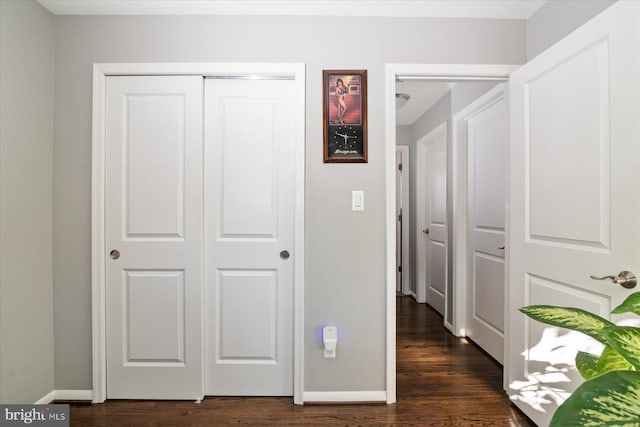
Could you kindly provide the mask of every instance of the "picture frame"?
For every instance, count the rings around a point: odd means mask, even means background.
[[[368,163],[367,124],[367,70],[323,70],[323,159],[325,163]]]

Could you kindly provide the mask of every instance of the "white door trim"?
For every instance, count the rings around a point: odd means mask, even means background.
[[[387,64],[385,80],[385,116],[386,131],[385,154],[385,178],[386,200],[385,225],[386,233],[386,292],[386,381],[387,403],[396,402],[396,325],[395,288],[396,290],[395,257],[396,234],[395,225],[395,166],[396,128],[395,94],[396,78],[429,80],[433,81],[470,80],[507,80],[511,72],[517,69],[519,65],[452,64]],[[460,165],[455,162],[460,160],[454,151],[454,176]],[[505,257],[508,263],[508,250]],[[454,180],[454,189],[458,183]],[[457,208],[454,203],[454,213]]]
[[[409,206],[410,202],[410,178],[410,160],[409,162],[410,148],[408,145],[398,145],[395,150],[402,153],[402,185],[405,190],[403,193],[402,202],[403,209],[402,212],[402,247],[396,249],[401,251],[402,255],[402,263],[401,267],[402,287],[401,291],[403,295],[409,295],[411,291],[410,259],[410,219],[411,219]]]
[[[454,115],[452,126],[452,139],[454,158],[454,184],[453,193],[454,201],[452,238],[453,262],[453,273],[454,307],[452,333],[457,336],[461,337],[466,335],[466,295],[470,290],[467,281],[468,259],[468,212],[467,207],[468,193],[467,158],[468,154],[467,145],[467,134],[466,121],[475,115],[499,101],[505,97],[505,84],[500,84]]]
[[[92,329],[93,403],[100,403],[106,401],[106,331],[105,288],[106,282],[105,195],[106,172],[105,163],[105,120],[106,80],[107,76],[124,75],[191,75],[212,76],[251,76],[255,75],[292,78],[296,81],[295,116],[295,138],[299,141],[305,141],[305,63],[285,63],[277,64],[258,63],[254,64],[242,63],[113,63],[109,64],[94,64],[93,71],[92,161]],[[304,326],[304,209],[305,143],[296,144],[295,200],[294,283],[294,388],[294,403],[303,404],[304,369],[303,364]]]
[[[416,218],[416,256],[417,264],[416,291],[415,298],[418,303],[427,303],[427,271],[426,266],[427,250],[424,244],[418,243],[424,240],[423,230],[427,228],[427,212],[425,211],[426,201],[426,194],[427,188],[425,184],[427,176],[427,148],[430,143],[439,138],[444,138],[446,148],[447,121],[444,121],[418,140],[416,144]],[[447,240],[445,231],[445,248]]]

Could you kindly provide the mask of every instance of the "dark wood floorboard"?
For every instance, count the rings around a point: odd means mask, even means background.
[[[114,400],[94,405],[73,403],[71,407],[70,426],[219,426],[226,425],[279,426],[369,426],[378,425],[397,426],[530,426],[534,425],[511,404],[502,389],[502,368],[474,345],[451,335],[442,327],[442,318],[428,306],[416,303],[409,297],[397,297],[397,403],[392,405],[381,404],[339,405],[293,405],[291,398],[250,398],[208,397],[200,405],[187,401],[140,401]]]

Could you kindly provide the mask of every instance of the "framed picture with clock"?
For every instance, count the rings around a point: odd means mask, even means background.
[[[367,163],[367,70],[323,70],[323,99],[324,163],[331,163],[348,162],[355,163]]]

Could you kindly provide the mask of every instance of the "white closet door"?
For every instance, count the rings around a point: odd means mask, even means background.
[[[418,259],[418,281],[417,298],[418,302],[426,302],[442,315],[445,315],[446,270],[447,257],[446,194],[446,164],[447,160],[446,155],[446,123],[443,124],[418,141],[419,172],[418,183],[418,208],[419,222],[421,229],[417,237],[419,242]]]
[[[294,80],[261,80],[205,79],[205,223],[206,327],[206,395],[293,395],[293,293],[294,183]]]
[[[169,76],[145,77],[107,77],[106,98],[106,223],[107,259],[106,266],[107,398],[174,399],[199,399],[203,390],[202,347],[202,203],[203,79],[199,77]]]

